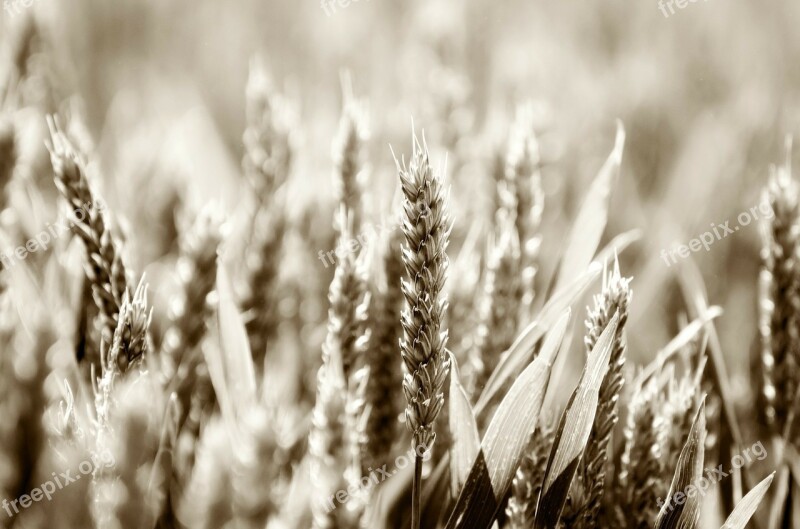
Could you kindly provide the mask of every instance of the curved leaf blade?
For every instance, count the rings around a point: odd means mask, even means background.
[[[721,529],[745,529],[750,519],[756,511],[762,501],[774,478],[775,471],[752,489],[736,506]]]
[[[607,222],[610,196],[620,170],[625,140],[625,131],[622,123],[618,121],[614,148],[592,183],[572,228],[559,270],[557,287],[561,287],[566,282],[570,282],[576,277],[589,265],[598,247]]]
[[[562,513],[570,487],[591,432],[598,404],[600,387],[607,371],[613,345],[614,338],[619,322],[619,314],[615,313],[596,343],[590,354],[579,383],[561,417],[547,465],[541,494],[534,522],[534,528],[556,528]]]
[[[449,416],[449,425],[454,445],[450,449],[451,483],[452,496],[457,497],[458,493],[468,476],[473,463],[476,459],[480,450],[480,438],[474,413],[466,392],[460,381],[460,375],[455,357],[451,354],[451,358]]]
[[[702,476],[704,461],[704,447],[706,434],[705,397],[699,407],[687,440],[681,452],[667,498],[656,519],[655,529],[693,529],[697,527],[699,519],[700,498],[698,494],[689,494],[689,487],[693,487]]]
[[[448,521],[445,529],[488,529],[492,524],[500,505],[509,489],[524,452],[535,430],[554,360],[560,348],[569,320],[570,312],[566,311],[546,337],[540,355],[528,366],[514,383],[498,408],[485,434],[480,450]]]

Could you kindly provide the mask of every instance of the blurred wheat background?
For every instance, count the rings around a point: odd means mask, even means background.
[[[113,454],[115,463],[10,517],[0,510],[0,527],[405,527],[415,524],[411,482],[424,484],[421,527],[587,527],[720,527],[740,498],[774,470],[779,476],[750,527],[796,527],[798,462],[792,445],[794,389],[800,382],[797,293],[800,279],[796,185],[780,180],[800,155],[786,147],[800,120],[799,4],[713,0],[693,3],[665,18],[657,2],[530,2],[357,0],[348,4],[267,1],[37,0],[30,6],[10,0],[0,16],[0,174],[3,187],[0,248],[6,255],[73,210],[83,196],[105,203],[105,210],[2,273],[0,319],[0,499],[12,500],[95,454]],[[501,394],[480,393],[494,383],[506,396],[522,367],[545,353],[567,307],[572,308],[542,408],[536,431],[498,430],[525,439],[525,456],[517,453],[491,519],[476,515],[464,491],[489,478],[466,479],[475,455],[459,438],[473,431],[453,428],[453,413],[472,416],[480,440],[502,414]],[[332,483],[330,494],[405,451],[412,438],[428,445],[427,427],[402,413],[414,385],[400,376],[402,360],[407,372],[460,373],[467,407],[453,409],[451,376],[431,391],[444,396],[431,460],[415,478],[409,469],[368,502],[348,502],[332,515],[318,510],[317,480]],[[647,472],[630,461],[663,450],[663,481],[648,491],[662,499],[706,446],[705,467],[714,467],[761,440],[771,455],[706,494],[693,521],[666,519],[653,502],[625,496]],[[609,365],[577,475],[560,499],[545,477],[561,470],[556,454],[569,454],[571,396],[591,395],[592,366]],[[661,254],[766,201],[775,213],[668,266]],[[536,192],[512,232],[504,188],[523,212],[519,178],[508,184],[515,139],[526,157],[527,135],[536,136]],[[526,360],[508,380],[489,379],[493,369],[530,321],[549,321]],[[578,224],[606,160],[622,159],[601,214]],[[583,265],[569,271],[567,248],[596,228],[601,230]],[[425,230],[439,252],[427,261],[399,251]],[[359,248],[327,261],[320,257],[362,231],[376,234]],[[682,361],[653,363],[658,352],[687,327],[692,334],[671,353]],[[546,303],[576,277],[588,282],[563,305]],[[401,293],[398,278],[414,278],[415,266],[438,273]],[[607,478],[592,509],[593,462]],[[392,402],[389,414],[363,413],[368,399]],[[396,224],[424,204],[420,225]],[[634,441],[625,434],[650,428],[657,439]],[[370,395],[383,375],[395,391]],[[427,349],[409,338],[427,332],[434,336]],[[457,454],[471,456],[459,479]],[[595,253],[602,272],[584,270]],[[325,367],[342,362],[341,380]],[[377,369],[384,358],[394,358],[394,368]],[[511,310],[498,302],[504,295],[515,299]]]

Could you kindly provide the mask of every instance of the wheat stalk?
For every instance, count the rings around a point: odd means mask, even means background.
[[[278,498],[275,492],[279,484],[281,467],[278,463],[281,449],[280,440],[276,434],[277,419],[273,410],[264,403],[260,403],[243,416],[241,432],[242,445],[235,454],[234,471],[232,477],[232,486],[234,493],[233,513],[238,527],[263,529],[268,519],[278,512]]]
[[[182,526],[203,529],[217,529],[225,526],[232,520],[234,503],[232,481],[234,454],[232,450],[230,434],[220,417],[215,417],[204,429],[197,448],[197,461],[184,495],[181,499],[178,516]]]
[[[412,529],[419,529],[419,504],[422,457],[419,449],[430,450],[435,439],[434,422],[444,404],[444,384],[449,373],[450,363],[446,348],[448,333],[442,326],[447,306],[444,290],[448,267],[447,248],[452,224],[446,208],[447,199],[440,176],[434,171],[430,164],[427,146],[414,135],[412,157],[409,165],[398,163],[398,171],[404,198],[402,228],[405,239],[403,258],[407,276],[402,283],[406,306],[401,318],[404,333],[400,343],[401,352],[406,371],[403,387],[407,402],[406,420],[413,437],[413,446],[418,454],[415,459],[415,476],[412,497]]]
[[[14,125],[10,118],[0,114],[0,212],[6,207],[6,187],[12,177],[17,160],[17,150]]]

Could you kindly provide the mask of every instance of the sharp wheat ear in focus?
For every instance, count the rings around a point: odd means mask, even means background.
[[[436,436],[433,427],[437,416],[444,405],[444,385],[451,364],[446,350],[448,334],[442,327],[447,306],[444,289],[447,278],[449,261],[446,252],[449,240],[451,225],[442,178],[431,166],[427,146],[414,135],[410,164],[397,165],[403,197],[402,229],[405,240],[403,247],[403,259],[406,271],[402,284],[406,305],[401,317],[403,332],[400,348],[406,371],[403,383],[407,404],[405,415],[408,427],[412,434],[412,446],[417,452],[415,459],[414,500],[412,507],[412,529],[419,529],[419,503],[421,483],[422,451],[430,450]]]

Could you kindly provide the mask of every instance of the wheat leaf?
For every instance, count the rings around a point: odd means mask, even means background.
[[[570,312],[566,310],[545,339],[540,354],[520,375],[502,401],[485,434],[480,450],[448,521],[445,529],[485,529],[490,527],[501,504],[509,489],[524,452],[534,432],[548,383],[553,362],[560,348],[567,327]]]
[[[721,529],[745,529],[750,519],[756,511],[770,486],[775,476],[775,471],[752,489],[737,505],[724,524]]]
[[[619,173],[625,140],[625,132],[622,123],[618,121],[614,148],[591,185],[572,228],[559,270],[557,285],[559,287],[571,281],[589,265],[597,249],[607,222],[610,194]]]
[[[535,528],[553,528],[557,527],[573,479],[592,428],[598,402],[600,386],[607,370],[615,336],[619,321],[619,314],[615,313],[596,343],[590,354],[577,388],[573,393],[560,420],[546,468],[541,495],[534,522]]]
[[[219,347],[202,347],[214,389],[220,402],[220,409],[231,418],[239,416],[241,409],[256,401],[256,384],[254,367],[245,327],[234,298],[233,288],[226,267],[219,261],[216,288],[219,301],[215,319],[215,326]]]
[[[704,446],[706,434],[705,398],[703,398],[696,415],[687,440],[680,454],[666,501],[663,505],[656,519],[655,529],[693,529],[697,527],[699,518],[700,496],[695,486],[702,476],[704,461]]]
[[[451,354],[449,426],[454,445],[450,448],[451,482],[452,497],[457,497],[459,490],[466,480],[480,449],[480,438],[475,417],[467,395],[460,381],[460,376],[455,357]]]
[[[600,273],[602,267],[595,263],[589,267],[580,277],[554,295],[542,309],[538,318],[528,325],[505,353],[490,377],[475,407],[475,415],[481,415],[486,406],[500,389],[504,387],[505,383],[523,368],[530,360],[536,344],[541,338],[553,325],[566,309],[576,301]]]

